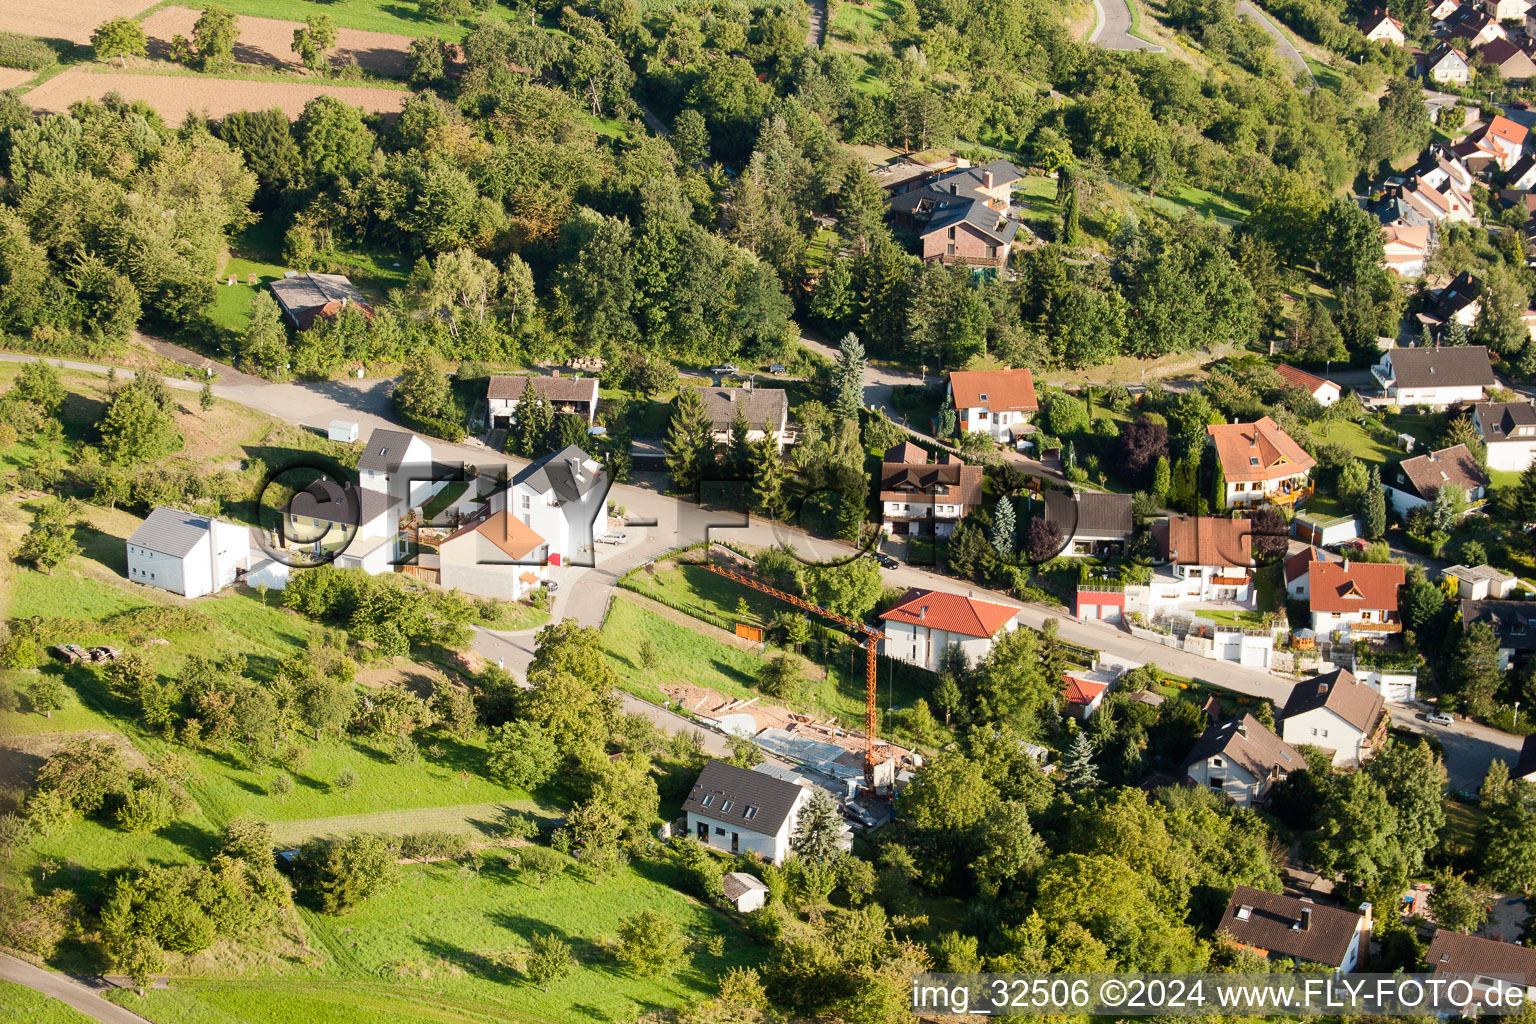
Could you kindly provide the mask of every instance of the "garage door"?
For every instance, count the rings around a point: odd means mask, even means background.
[[[1117,624],[1121,623],[1123,618],[1121,607],[1110,605],[1100,606],[1101,618],[1105,622]]]

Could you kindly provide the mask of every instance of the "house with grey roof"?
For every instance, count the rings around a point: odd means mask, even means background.
[[[504,498],[508,514],[538,535],[547,546],[546,557],[549,565],[573,564],[592,565],[595,540],[606,531],[606,500],[611,482],[603,466],[579,447],[570,446],[536,460],[513,477]],[[492,510],[501,496],[492,496]]]
[[[1208,726],[1185,761],[1186,772],[1195,782],[1231,797],[1239,806],[1248,807],[1263,803],[1268,798],[1271,788],[1291,772],[1306,769],[1305,759],[1285,741],[1265,727],[1252,714],[1245,714],[1241,718]]]
[[[1046,521],[1060,528],[1064,544],[1060,553],[1064,556],[1119,556],[1134,530],[1131,495],[1088,491],[1073,488],[1069,491],[1048,491],[1043,494]]]
[[[599,380],[595,377],[573,377],[556,374],[549,376],[519,375],[492,375],[487,386],[487,407],[491,425],[495,427],[509,427],[515,420],[517,407],[529,385],[535,387],[556,414],[578,414],[587,421],[588,427],[592,425],[598,400]]]
[[[318,564],[330,562],[341,568],[359,568],[374,575],[392,570],[401,499],[386,493],[321,477],[295,493],[284,506],[276,545],[303,563]]]
[[[283,278],[273,281],[270,287],[274,296],[287,319],[297,330],[307,330],[318,320],[335,318],[344,308],[353,307],[370,319],[374,314],[363,293],[353,285],[345,275],[303,272],[295,273],[291,272]]]
[[[790,854],[789,841],[800,812],[811,794],[810,783],[794,783],[766,774],[738,767],[722,761],[712,760],[706,763],[683,806],[689,833],[711,849],[732,854],[751,852],[776,865],[781,865]]]
[[[1472,425],[1476,428],[1486,444],[1487,464],[1490,469],[1503,471],[1522,472],[1536,460],[1536,404],[1531,401],[1520,402],[1481,403],[1473,407]]]
[[[789,405],[787,393],[783,389],[755,388],[750,385],[741,388],[713,387],[699,389],[709,418],[715,444],[726,444],[730,439],[731,431],[738,414],[744,416],[748,426],[747,439],[752,443],[767,437],[775,438],[781,451],[785,445],[794,443],[795,435],[789,428]]]
[[[1536,601],[1486,599],[1482,600],[1461,600],[1460,605],[1461,619],[1464,632],[1479,624],[1487,625],[1495,634],[1499,647],[1499,669],[1506,670],[1513,664],[1523,663],[1536,654]]]
[[[1406,516],[1412,508],[1433,502],[1441,488],[1454,487],[1463,491],[1468,506],[1485,498],[1491,479],[1465,444],[1460,444],[1402,461],[1385,476],[1388,500],[1397,514]]]
[[[240,574],[251,567],[250,539],[247,527],[208,516],[162,506],[154,508],[127,541],[127,568],[130,581],[166,590],[191,599],[215,592],[235,582]]]
[[[924,260],[950,263],[963,260],[971,266],[990,268],[1004,268],[1021,224],[1009,215],[1011,188],[1023,175],[1016,166],[1007,160],[999,159],[984,165],[955,170],[928,182],[924,186],[894,197],[890,205],[896,223],[915,229],[921,241]]]
[[[1386,398],[1398,406],[1424,406],[1436,408],[1481,402],[1486,398],[1485,389],[1496,385],[1487,348],[1473,345],[1437,347],[1395,347],[1388,349],[1371,371]],[[1473,278],[1462,284],[1459,278],[1444,291],[1434,314],[1420,314],[1420,320],[1435,329],[1454,319],[1459,322],[1471,323],[1464,311],[1472,309],[1471,317],[1475,317],[1482,285]]]
[[[424,439],[408,431],[378,427],[370,435],[357,463],[359,486],[362,490],[385,495],[391,499],[388,521],[383,525],[383,533],[395,539],[392,561],[406,557],[408,540],[400,526],[402,518],[423,507],[453,479],[462,477],[462,468],[434,462],[431,447]]]

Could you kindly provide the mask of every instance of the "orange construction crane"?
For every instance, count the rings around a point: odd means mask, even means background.
[[[871,796],[875,791],[875,742],[877,729],[876,656],[879,641],[886,636],[881,631],[863,622],[812,604],[802,598],[767,585],[748,575],[706,561],[702,565],[708,570],[748,587],[840,624],[859,636],[867,656],[865,733],[866,745],[864,769],[866,786]]]

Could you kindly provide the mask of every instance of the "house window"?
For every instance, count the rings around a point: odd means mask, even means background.
[[[1225,780],[1223,776],[1213,776],[1209,778],[1208,785],[1213,789],[1219,790],[1224,788]]]
[[[725,835],[725,828],[718,826],[714,826],[714,835],[721,836]]]
[[[994,245],[989,245],[987,248],[987,257],[995,259],[998,254],[998,247]]]
[[[956,228],[950,227],[947,233],[947,238],[951,241],[956,240]],[[951,246],[949,251],[953,252],[953,246]]]
[[[1221,757],[1211,757],[1211,766],[1217,768],[1221,768],[1225,766],[1224,761]]]
[[[1318,731],[1315,727],[1311,729],[1311,736],[1318,736]]]
[[[1323,729],[1320,735],[1324,738],[1327,738],[1329,734],[1327,729]]]
[[[949,243],[947,246],[947,254],[952,256],[956,254],[956,247],[954,243]]]

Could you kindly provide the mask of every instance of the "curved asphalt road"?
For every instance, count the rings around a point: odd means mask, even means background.
[[[43,969],[8,955],[0,954],[0,978],[19,984],[64,1003],[76,1010],[104,1024],[150,1024],[146,1019],[102,998],[97,992],[66,975]]]
[[[1141,39],[1131,34],[1132,18],[1128,0],[1093,0],[1097,19],[1096,26],[1087,41],[1110,50],[1151,52],[1155,53],[1166,52],[1164,47]]]
[[[1318,85],[1316,78],[1300,53],[1289,38],[1269,16],[1249,0],[1237,0],[1235,7],[1238,14],[1251,20],[1274,39],[1278,53],[1294,67],[1298,76],[1304,75],[1314,89]]]

